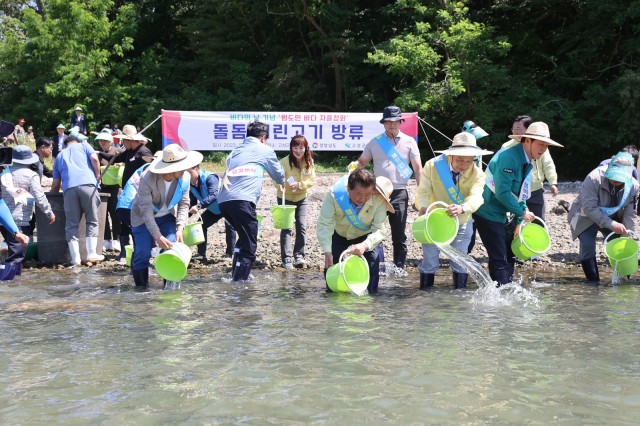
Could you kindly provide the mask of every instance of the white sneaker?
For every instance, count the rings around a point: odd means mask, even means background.
[[[103,251],[108,251],[112,250],[112,245],[111,241],[107,240],[104,240],[103,243]]]
[[[121,250],[120,242],[117,240],[111,240],[111,248],[113,251],[120,252]]]

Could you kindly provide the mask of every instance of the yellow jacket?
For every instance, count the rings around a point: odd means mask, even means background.
[[[485,183],[485,173],[475,164],[471,167],[460,176],[458,182],[458,189],[464,198],[462,205],[466,212],[458,217],[460,224],[466,223],[471,218],[471,214],[477,210],[483,203],[483,191]],[[415,201],[418,208],[427,207],[432,203],[438,201],[444,202],[448,205],[453,203],[448,194],[438,174],[435,163],[440,157],[438,156],[426,162],[423,168],[420,183],[416,191]],[[451,157],[446,158],[450,167],[451,162]]]
[[[292,167],[289,163],[289,156],[286,156],[279,161],[285,171],[285,183],[292,175],[296,182],[300,182],[300,188],[294,192],[285,184],[285,198],[286,200],[295,202],[303,200],[307,195],[307,189],[315,185],[316,175],[314,164],[308,170],[303,167],[301,171],[296,167]],[[282,193],[278,185],[277,190],[277,196],[282,199]]]
[[[343,237],[350,240],[369,234],[364,242],[370,251],[376,247],[387,235],[387,231],[386,227],[387,217],[386,203],[380,194],[375,193],[370,200],[365,203],[358,216],[363,225],[371,227],[369,231],[362,231],[351,225],[344,213],[335,199],[333,192],[329,190],[323,202],[317,224],[317,236],[324,254],[331,251],[332,245],[332,236],[334,232]]]
[[[554,162],[548,149],[547,149],[540,159],[532,161],[533,169],[532,173],[531,192],[542,189],[545,178],[552,185],[557,185],[557,174]],[[512,139],[502,145],[502,149],[511,147],[522,143]]]

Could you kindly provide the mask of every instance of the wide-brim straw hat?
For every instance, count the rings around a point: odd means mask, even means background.
[[[509,135],[510,138],[521,142],[523,138],[528,138],[538,140],[547,143],[552,146],[563,147],[563,146],[550,138],[550,134],[549,129],[547,124],[543,122],[535,122],[530,124],[525,133],[521,135]]]
[[[137,141],[143,143],[147,143],[149,139],[137,131],[136,126],[128,124],[123,126],[122,133],[113,135],[113,138],[124,140],[130,140]]]
[[[386,203],[387,211],[391,213],[395,213],[395,210],[391,203],[390,198],[391,194],[393,191],[393,183],[387,178],[382,176],[376,177],[376,189],[379,194],[383,197]]]
[[[485,150],[477,146],[476,138],[470,133],[466,132],[462,132],[455,135],[453,139],[452,144],[448,149],[444,150],[434,151],[437,153],[442,153],[448,156],[479,156],[493,154],[493,151]]]
[[[175,173],[173,172],[185,171],[201,163],[203,159],[203,155],[199,152],[195,151],[186,151],[179,145],[175,144],[171,144],[162,149],[162,156],[156,156],[149,166],[149,171],[156,174]]]
[[[113,135],[112,135],[110,130],[105,128],[106,129],[103,129],[96,135],[95,140],[97,141],[104,140],[112,143],[113,141]]]

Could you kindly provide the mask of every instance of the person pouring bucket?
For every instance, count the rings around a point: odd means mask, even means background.
[[[171,248],[174,242],[183,242],[182,231],[188,220],[190,176],[187,170],[201,163],[204,155],[195,151],[185,151],[180,145],[172,144],[164,148],[161,155],[157,155],[148,167],[149,173],[142,174],[137,192],[133,201],[131,212],[131,225],[135,243],[132,258],[131,270],[136,287],[148,287],[149,260],[151,256],[152,240],[161,249],[165,250]]]
[[[426,208],[434,203],[439,202],[446,206],[446,212],[451,217],[457,217],[459,222],[458,232],[450,246],[466,254],[473,232],[473,220],[471,216],[483,203],[482,195],[485,182],[485,174],[479,166],[474,163],[474,158],[494,153],[478,147],[474,135],[465,131],[454,136],[452,144],[448,149],[441,151],[434,151],[440,155],[426,162],[422,170],[422,176],[416,192],[416,204],[419,209],[419,216],[428,213]],[[439,247],[434,244],[422,244],[423,252],[423,259],[418,268],[420,272],[420,289],[427,289],[433,286],[436,272],[439,266]],[[458,264],[452,261],[451,266],[453,273],[453,284],[455,288],[465,288],[469,274]]]
[[[596,257],[596,236],[599,231],[605,237],[612,232],[619,235],[624,235],[633,230],[636,214],[634,203],[638,193],[639,185],[638,181],[632,177],[634,162],[630,153],[618,152],[606,167],[599,167],[590,172],[584,181],[578,196],[569,210],[568,219],[571,229],[572,239],[578,238],[580,243],[579,252],[581,265],[588,281],[596,282],[600,280]]]
[[[376,248],[388,234],[386,226],[387,212],[394,213],[394,209],[390,201],[390,196],[393,191],[393,184],[389,179],[381,176],[376,178],[371,172],[363,169],[358,169],[339,180],[327,194],[323,202],[317,224],[317,236],[325,257],[325,270],[338,262],[342,253],[347,249],[351,254],[364,256],[369,266],[369,282],[367,288],[369,294],[377,293],[379,280],[379,253]],[[331,291],[328,285],[326,290]]]

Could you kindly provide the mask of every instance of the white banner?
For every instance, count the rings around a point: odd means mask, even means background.
[[[162,123],[163,147],[172,143],[177,143],[189,150],[208,151],[219,151],[232,150],[246,138],[246,127],[249,122],[256,120],[266,123],[269,127],[269,145],[275,150],[288,151],[291,138],[302,133],[308,140],[312,150],[319,151],[361,151],[370,140],[385,131],[381,123],[382,113],[329,113],[307,112],[220,112],[174,111],[162,110]],[[417,137],[417,113],[404,113],[405,122],[401,126],[402,132]]]

